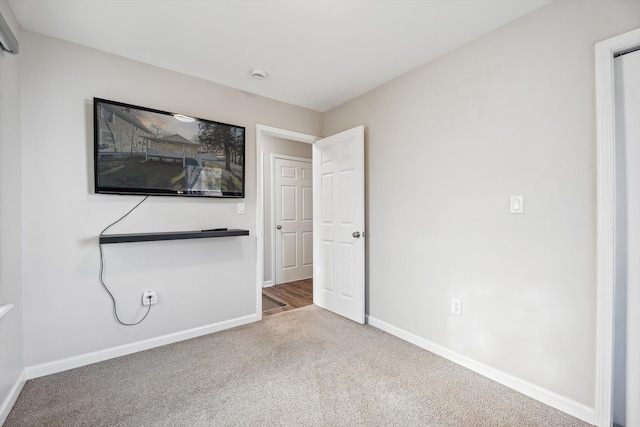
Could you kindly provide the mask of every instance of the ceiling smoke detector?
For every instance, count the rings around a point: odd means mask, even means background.
[[[257,80],[262,80],[266,79],[267,75],[267,72],[261,69],[260,69],[255,68],[250,71],[252,77]]]

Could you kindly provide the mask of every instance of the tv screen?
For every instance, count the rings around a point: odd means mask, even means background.
[[[118,194],[229,197],[244,198],[245,127],[241,127],[102,99],[94,97],[94,157],[95,193]]]

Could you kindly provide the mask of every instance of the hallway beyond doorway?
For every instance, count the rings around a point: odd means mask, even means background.
[[[271,310],[267,312],[263,312],[263,317],[310,305],[313,303],[313,279],[304,279],[264,288],[262,290],[263,294],[276,299],[287,304],[287,306],[280,308]]]

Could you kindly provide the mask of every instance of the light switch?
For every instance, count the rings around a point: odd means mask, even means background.
[[[245,203],[241,202],[237,203],[237,213],[240,214],[244,214],[245,212]]]
[[[510,213],[513,214],[524,214],[524,198],[521,194],[516,196],[511,196],[510,199]]]

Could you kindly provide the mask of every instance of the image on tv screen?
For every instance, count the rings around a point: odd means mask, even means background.
[[[96,193],[176,195],[220,197],[244,197],[245,128],[237,126],[94,98],[94,139]]]

